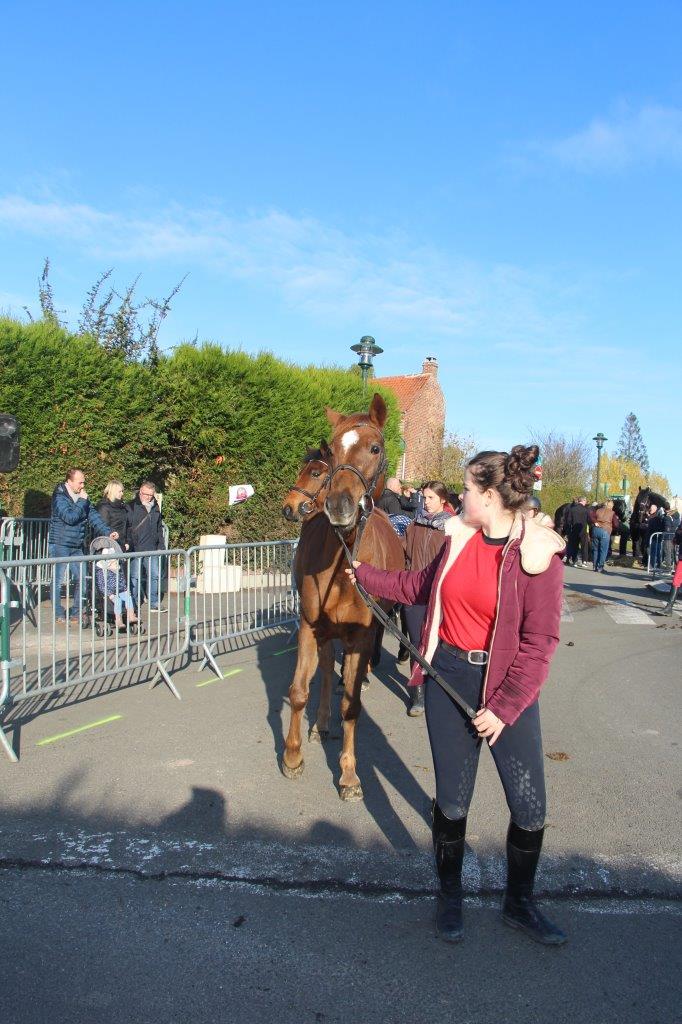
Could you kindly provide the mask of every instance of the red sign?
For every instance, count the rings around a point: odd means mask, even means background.
[[[536,464],[533,468],[533,473],[536,480],[542,480],[543,476],[543,468],[541,464]]]

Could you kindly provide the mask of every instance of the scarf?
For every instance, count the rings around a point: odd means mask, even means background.
[[[438,530],[443,532],[446,521],[452,517],[452,513],[445,509],[432,515],[430,515],[422,510],[415,516],[414,521],[415,524]]]

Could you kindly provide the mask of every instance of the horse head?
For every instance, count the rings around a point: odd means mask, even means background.
[[[333,429],[333,434],[330,445],[332,453],[332,471],[328,494],[324,502],[324,510],[332,526],[349,533],[356,525],[360,514],[368,515],[372,511],[374,500],[382,494],[387,466],[382,428],[387,418],[387,409],[382,397],[375,392],[368,413],[346,416],[327,407],[326,414]]]
[[[294,484],[284,499],[282,514],[288,522],[297,522],[309,516],[316,511],[320,511],[329,485],[331,470],[331,452],[326,442],[322,440],[319,449],[308,449],[302,466]]]

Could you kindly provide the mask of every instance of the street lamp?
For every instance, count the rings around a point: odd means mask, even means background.
[[[595,496],[598,501],[599,491],[600,467],[601,453],[604,443],[608,440],[600,431],[593,439],[597,447],[597,468],[596,477]]]
[[[383,349],[376,345],[375,340],[372,336],[363,336],[359,344],[351,345],[351,350],[359,354],[358,366],[360,367],[363,385],[363,388],[366,388],[370,370],[373,365],[373,357],[383,352]]]

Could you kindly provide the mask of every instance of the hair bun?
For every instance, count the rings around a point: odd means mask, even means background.
[[[531,492],[534,480],[532,469],[539,457],[539,449],[537,445],[524,446],[518,445],[512,449],[505,462],[505,474],[512,488],[520,494],[527,494]]]

